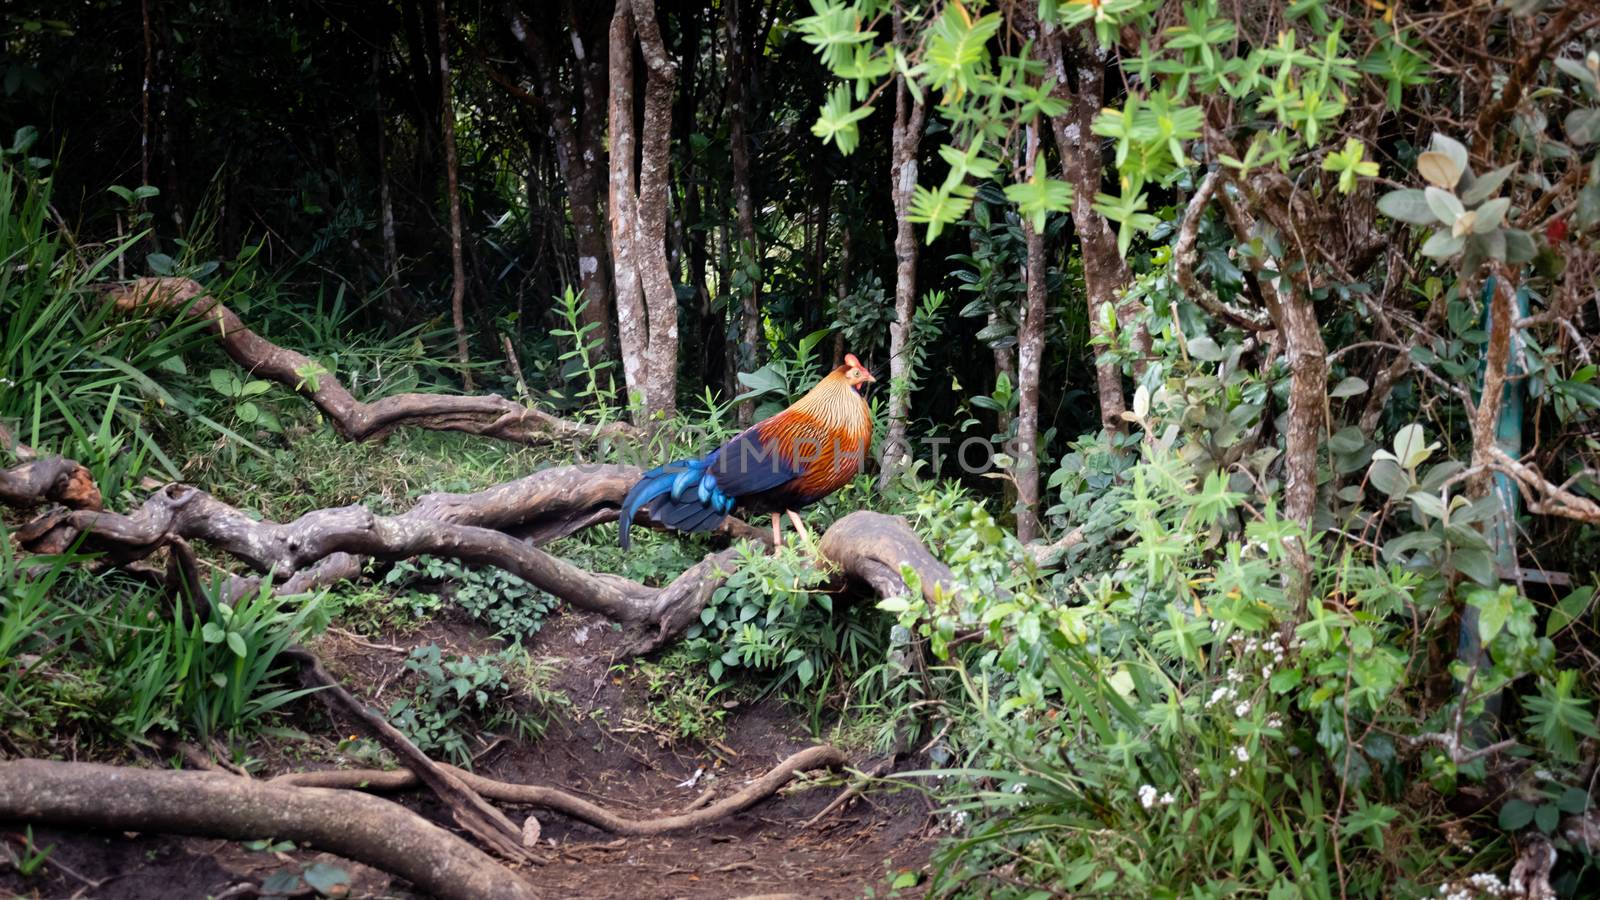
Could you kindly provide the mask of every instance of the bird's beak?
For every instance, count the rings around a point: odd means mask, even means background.
[[[869,370],[863,369],[862,371],[864,380],[869,383],[876,383],[877,379],[872,374]]]

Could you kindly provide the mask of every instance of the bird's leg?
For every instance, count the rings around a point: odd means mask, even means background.
[[[772,515],[772,542],[773,550],[775,551],[781,546],[780,529],[780,514],[775,511]]]
[[[786,510],[787,515],[797,531],[801,536],[804,543],[814,551],[816,550],[815,544],[808,530],[799,516],[794,510]]]

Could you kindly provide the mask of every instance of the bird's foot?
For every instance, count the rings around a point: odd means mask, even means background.
[[[811,552],[813,556],[819,556],[820,554],[811,534],[795,510],[786,510],[787,515],[797,531],[800,535],[803,542]]]

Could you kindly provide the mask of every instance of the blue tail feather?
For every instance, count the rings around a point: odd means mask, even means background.
[[[651,518],[663,525],[687,532],[708,530],[720,523],[735,505],[735,498],[727,495],[717,488],[716,478],[708,470],[712,458],[676,461],[646,472],[627,494],[620,512],[620,543],[623,549],[630,548],[630,529],[639,511],[648,508]]]

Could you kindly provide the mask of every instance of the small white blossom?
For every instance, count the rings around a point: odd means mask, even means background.
[[[1174,795],[1170,792],[1164,792],[1159,801],[1163,805],[1169,805],[1173,803],[1175,799]]]
[[[1138,789],[1138,795],[1141,805],[1147,810],[1152,808],[1155,804],[1158,796],[1158,791],[1153,785],[1145,784]]]
[[[1251,706],[1249,700],[1242,700],[1234,708],[1235,717],[1244,718],[1250,712]]]
[[[1241,762],[1245,762],[1249,760],[1249,753],[1247,747],[1242,744],[1234,747],[1234,755],[1237,760]]]

